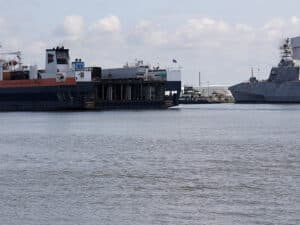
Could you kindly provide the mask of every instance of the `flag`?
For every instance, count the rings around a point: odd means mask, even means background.
[[[177,60],[175,59],[173,59],[173,63],[177,63]]]

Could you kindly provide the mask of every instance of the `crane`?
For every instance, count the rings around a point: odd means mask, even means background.
[[[14,55],[16,56],[18,61],[12,60],[8,62],[9,67],[10,66],[14,66],[18,64],[20,69],[21,67],[22,69],[22,61],[21,52],[19,51],[15,51],[17,52],[3,52],[5,53],[0,52],[0,56]],[[2,47],[0,44],[0,48]]]
[[[19,60],[21,60],[21,52],[19,51],[15,52],[8,52],[0,53],[0,55],[16,55]]]

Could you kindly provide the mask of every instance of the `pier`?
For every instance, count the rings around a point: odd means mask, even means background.
[[[95,89],[93,94],[94,106],[96,109],[115,108],[158,108],[158,107],[162,108],[166,107],[167,100],[165,96],[165,81],[159,81],[139,79],[103,79],[94,82],[94,89]]]

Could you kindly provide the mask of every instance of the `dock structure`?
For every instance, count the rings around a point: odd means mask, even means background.
[[[80,83],[92,83],[93,87],[93,92],[87,102],[88,108],[94,109],[121,108],[139,108],[143,109],[148,108],[166,108],[178,105],[178,100],[181,90],[181,69],[162,69],[158,67],[152,67],[148,65],[144,65],[142,60],[130,66],[128,64],[119,68],[113,68],[103,69],[100,67],[84,67],[84,62],[80,59],[72,63],[72,67],[76,74],[76,80]]]
[[[95,107],[96,109],[115,108],[149,108],[153,107],[158,108],[166,108],[165,95],[165,82],[157,80],[153,81],[149,81],[142,79],[101,79],[101,80],[94,82],[95,87],[94,96],[93,96]]]

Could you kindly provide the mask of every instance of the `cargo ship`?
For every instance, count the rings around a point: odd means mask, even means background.
[[[252,69],[252,75],[249,81],[238,84],[231,87],[228,89],[231,91],[236,103],[300,103],[300,82],[299,78],[300,72],[300,37],[293,38],[289,38],[285,40],[281,48],[281,59],[278,66],[272,68],[269,76],[267,80],[259,81],[254,75]]]
[[[148,68],[142,73],[130,73],[129,68],[120,76],[115,73],[111,73],[108,77],[101,67],[85,67],[85,63],[81,59],[77,59],[70,63],[69,49],[62,47],[51,48],[46,50],[46,64],[45,69],[40,70],[35,66],[24,66],[21,59],[21,52],[16,52],[0,53],[0,111],[46,111],[69,110],[94,110],[124,108],[166,108],[171,107],[177,104],[177,90],[173,86],[169,91],[167,79],[162,77],[160,78],[155,77],[159,71],[152,71]],[[13,59],[7,59],[7,55],[16,57]]]

